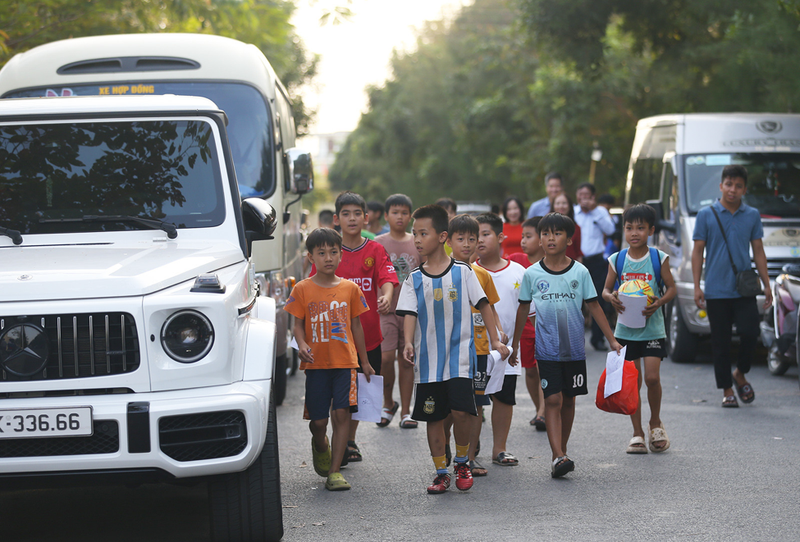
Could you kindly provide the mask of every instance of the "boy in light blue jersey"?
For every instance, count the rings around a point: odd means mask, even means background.
[[[535,325],[536,331],[535,351],[546,405],[546,429],[552,453],[551,475],[555,478],[563,476],[574,469],[574,463],[567,455],[566,450],[574,418],[576,395],[587,395],[585,341],[582,308],[584,302],[613,349],[619,352],[622,346],[615,340],[598,300],[591,276],[583,265],[566,256],[566,250],[575,231],[574,221],[559,213],[549,213],[539,223],[538,230],[545,257],[526,270],[520,289],[512,356],[518,352],[522,330],[530,312],[530,303],[534,302],[536,309]]]
[[[639,376],[638,382],[640,389],[642,382],[642,357],[644,361],[644,380],[646,384],[651,415],[648,430],[650,451],[663,452],[669,448],[670,442],[660,418],[662,391],[660,379],[660,362],[666,355],[666,335],[662,307],[674,298],[677,292],[670,268],[667,255],[661,251],[648,247],[648,237],[653,235],[656,215],[652,207],[645,204],[637,204],[627,209],[623,215],[623,229],[628,248],[609,257],[609,269],[602,296],[620,313],[626,310],[618,296],[618,285],[629,280],[643,280],[649,284],[655,294],[643,312],[647,319],[643,328],[629,328],[618,321],[614,334],[620,343],[627,346],[626,359],[634,360]],[[646,454],[648,450],[645,444],[643,427],[641,421],[641,399],[636,411],[631,417],[634,432],[625,452],[631,454]],[[660,270],[656,271],[653,259],[657,255]],[[664,294],[660,295],[661,283],[667,288]],[[618,269],[622,270],[618,278]],[[619,262],[617,258],[625,258]]]

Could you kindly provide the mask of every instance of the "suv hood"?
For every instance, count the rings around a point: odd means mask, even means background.
[[[241,248],[230,243],[196,242],[166,243],[155,246],[151,241],[134,244],[112,244],[56,246],[32,246],[10,247],[0,250],[0,287],[3,302],[71,299],[146,295],[194,278],[201,273],[208,273],[244,260]]]

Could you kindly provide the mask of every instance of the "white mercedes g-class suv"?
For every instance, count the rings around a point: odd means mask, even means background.
[[[283,533],[275,410],[271,393],[275,355],[275,304],[269,297],[259,296],[249,254],[252,241],[269,239],[276,225],[275,210],[261,198],[240,199],[226,132],[226,115],[206,98],[175,96],[20,98],[0,101],[0,489],[16,489],[72,478],[134,481],[196,479],[208,482],[214,540],[279,540]]]

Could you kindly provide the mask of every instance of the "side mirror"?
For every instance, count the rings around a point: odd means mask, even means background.
[[[664,217],[663,208],[663,204],[661,200],[647,200],[645,203],[654,209],[656,217],[655,224],[655,232],[658,233],[661,228],[661,223],[664,222],[663,217]]]
[[[674,234],[678,231],[676,223],[666,220],[662,219],[657,221],[655,226],[657,232],[662,230],[667,231]]]
[[[302,195],[313,190],[313,168],[311,154],[296,148],[293,148],[286,151],[285,155],[287,163],[289,182],[290,180],[290,191],[294,194]]]
[[[241,205],[244,227],[245,231],[248,236],[248,243],[252,240],[261,240],[272,239],[272,234],[275,230],[277,226],[277,218],[275,209],[269,203],[262,199],[258,198],[247,198],[242,201]]]

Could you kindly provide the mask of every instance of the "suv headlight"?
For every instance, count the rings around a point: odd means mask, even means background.
[[[214,332],[213,327],[209,319],[198,311],[184,310],[172,314],[163,325],[161,332],[161,343],[166,353],[174,360],[183,363],[193,363],[203,358],[211,350],[214,340]]]

